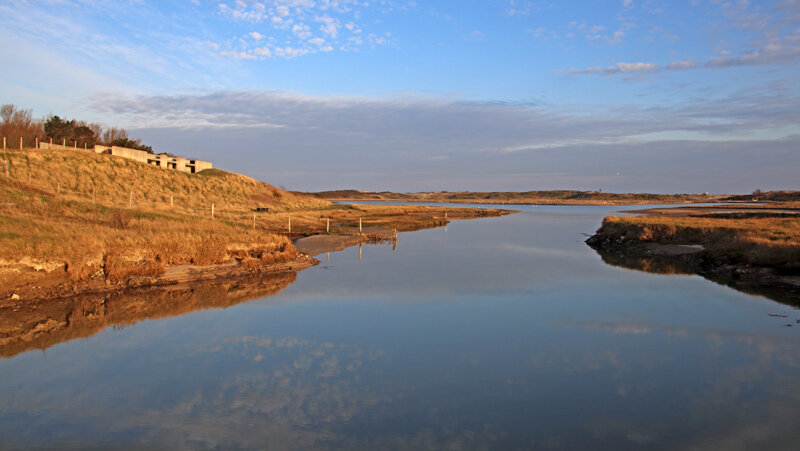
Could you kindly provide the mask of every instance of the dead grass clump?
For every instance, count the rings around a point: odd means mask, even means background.
[[[192,257],[192,263],[200,266],[223,263],[227,258],[227,246],[226,241],[218,237],[210,237],[203,240],[200,244],[196,254]]]
[[[159,276],[165,272],[165,266],[163,262],[159,262],[153,259],[147,259],[143,261],[130,261],[113,254],[107,254],[104,259],[104,271],[107,280],[114,282],[122,281],[132,276]]]
[[[254,271],[258,270],[261,266],[261,260],[251,257],[246,257],[241,260],[241,266],[245,269],[250,271]]]

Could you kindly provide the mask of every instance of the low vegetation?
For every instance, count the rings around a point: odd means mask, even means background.
[[[508,192],[425,192],[413,193],[371,192],[352,190],[341,190],[313,193],[306,193],[320,199],[331,200],[375,200],[421,202],[496,204],[576,205],[618,205],[641,204],[666,204],[714,202],[725,196],[715,196],[703,194],[659,194],[637,193],[606,193],[599,191],[556,190],[546,191]]]
[[[786,211],[773,211],[781,206],[773,205],[771,211],[728,211],[717,213],[681,214],[648,214],[639,216],[623,217],[612,216],[605,218],[597,235],[610,243],[621,245],[626,243],[695,244],[703,245],[706,253],[721,262],[774,267],[784,272],[800,273],[800,216],[794,212],[795,204],[789,204]]]

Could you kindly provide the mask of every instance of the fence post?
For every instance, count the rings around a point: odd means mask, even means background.
[[[62,147],[66,147],[66,138],[63,138],[62,141]]]
[[[23,147],[23,137],[20,137],[20,149],[24,148]]]
[[[289,217],[288,220],[288,232],[291,233],[291,217]]]
[[[211,218],[214,219],[215,213],[214,215],[215,211],[214,213],[215,208],[215,204],[213,203],[212,202],[211,211]]]
[[[359,218],[359,233],[362,233],[362,218]]]
[[[129,209],[132,209],[133,195],[134,195],[133,191],[130,192],[129,203]]]
[[[50,146],[49,149],[52,150],[53,146],[53,139],[51,136],[49,142]]]
[[[174,195],[171,195],[171,208],[174,208]]]
[[[255,230],[256,226],[256,213],[253,213],[253,230]]]
[[[77,149],[77,140],[74,140],[74,148]]]
[[[326,229],[326,233],[329,233],[330,225],[330,218],[327,218]]]
[[[39,147],[39,139],[37,136],[35,139],[35,148],[38,149]]]
[[[6,147],[6,137],[3,137],[3,148],[5,151]]]

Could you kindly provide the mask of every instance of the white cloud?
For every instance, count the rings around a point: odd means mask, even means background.
[[[320,30],[325,34],[331,38],[335,39],[338,35],[339,24],[337,20],[329,16],[321,16],[323,17],[318,17],[314,20],[322,23]]]
[[[260,33],[256,32],[253,32],[249,33],[249,36],[257,41],[262,40],[264,37],[265,36]]]

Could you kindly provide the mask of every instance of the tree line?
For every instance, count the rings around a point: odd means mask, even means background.
[[[96,145],[117,146],[142,150],[149,153],[153,153],[152,147],[142,144],[141,139],[129,137],[127,131],[123,128],[105,128],[100,124],[62,118],[56,115],[49,115],[43,119],[34,119],[30,109],[21,109],[12,104],[5,104],[0,107],[0,136],[7,138],[8,144],[13,146],[21,137],[24,145],[31,146],[36,140],[45,141],[52,139],[54,143],[62,143],[65,138],[68,144],[91,148]]]

